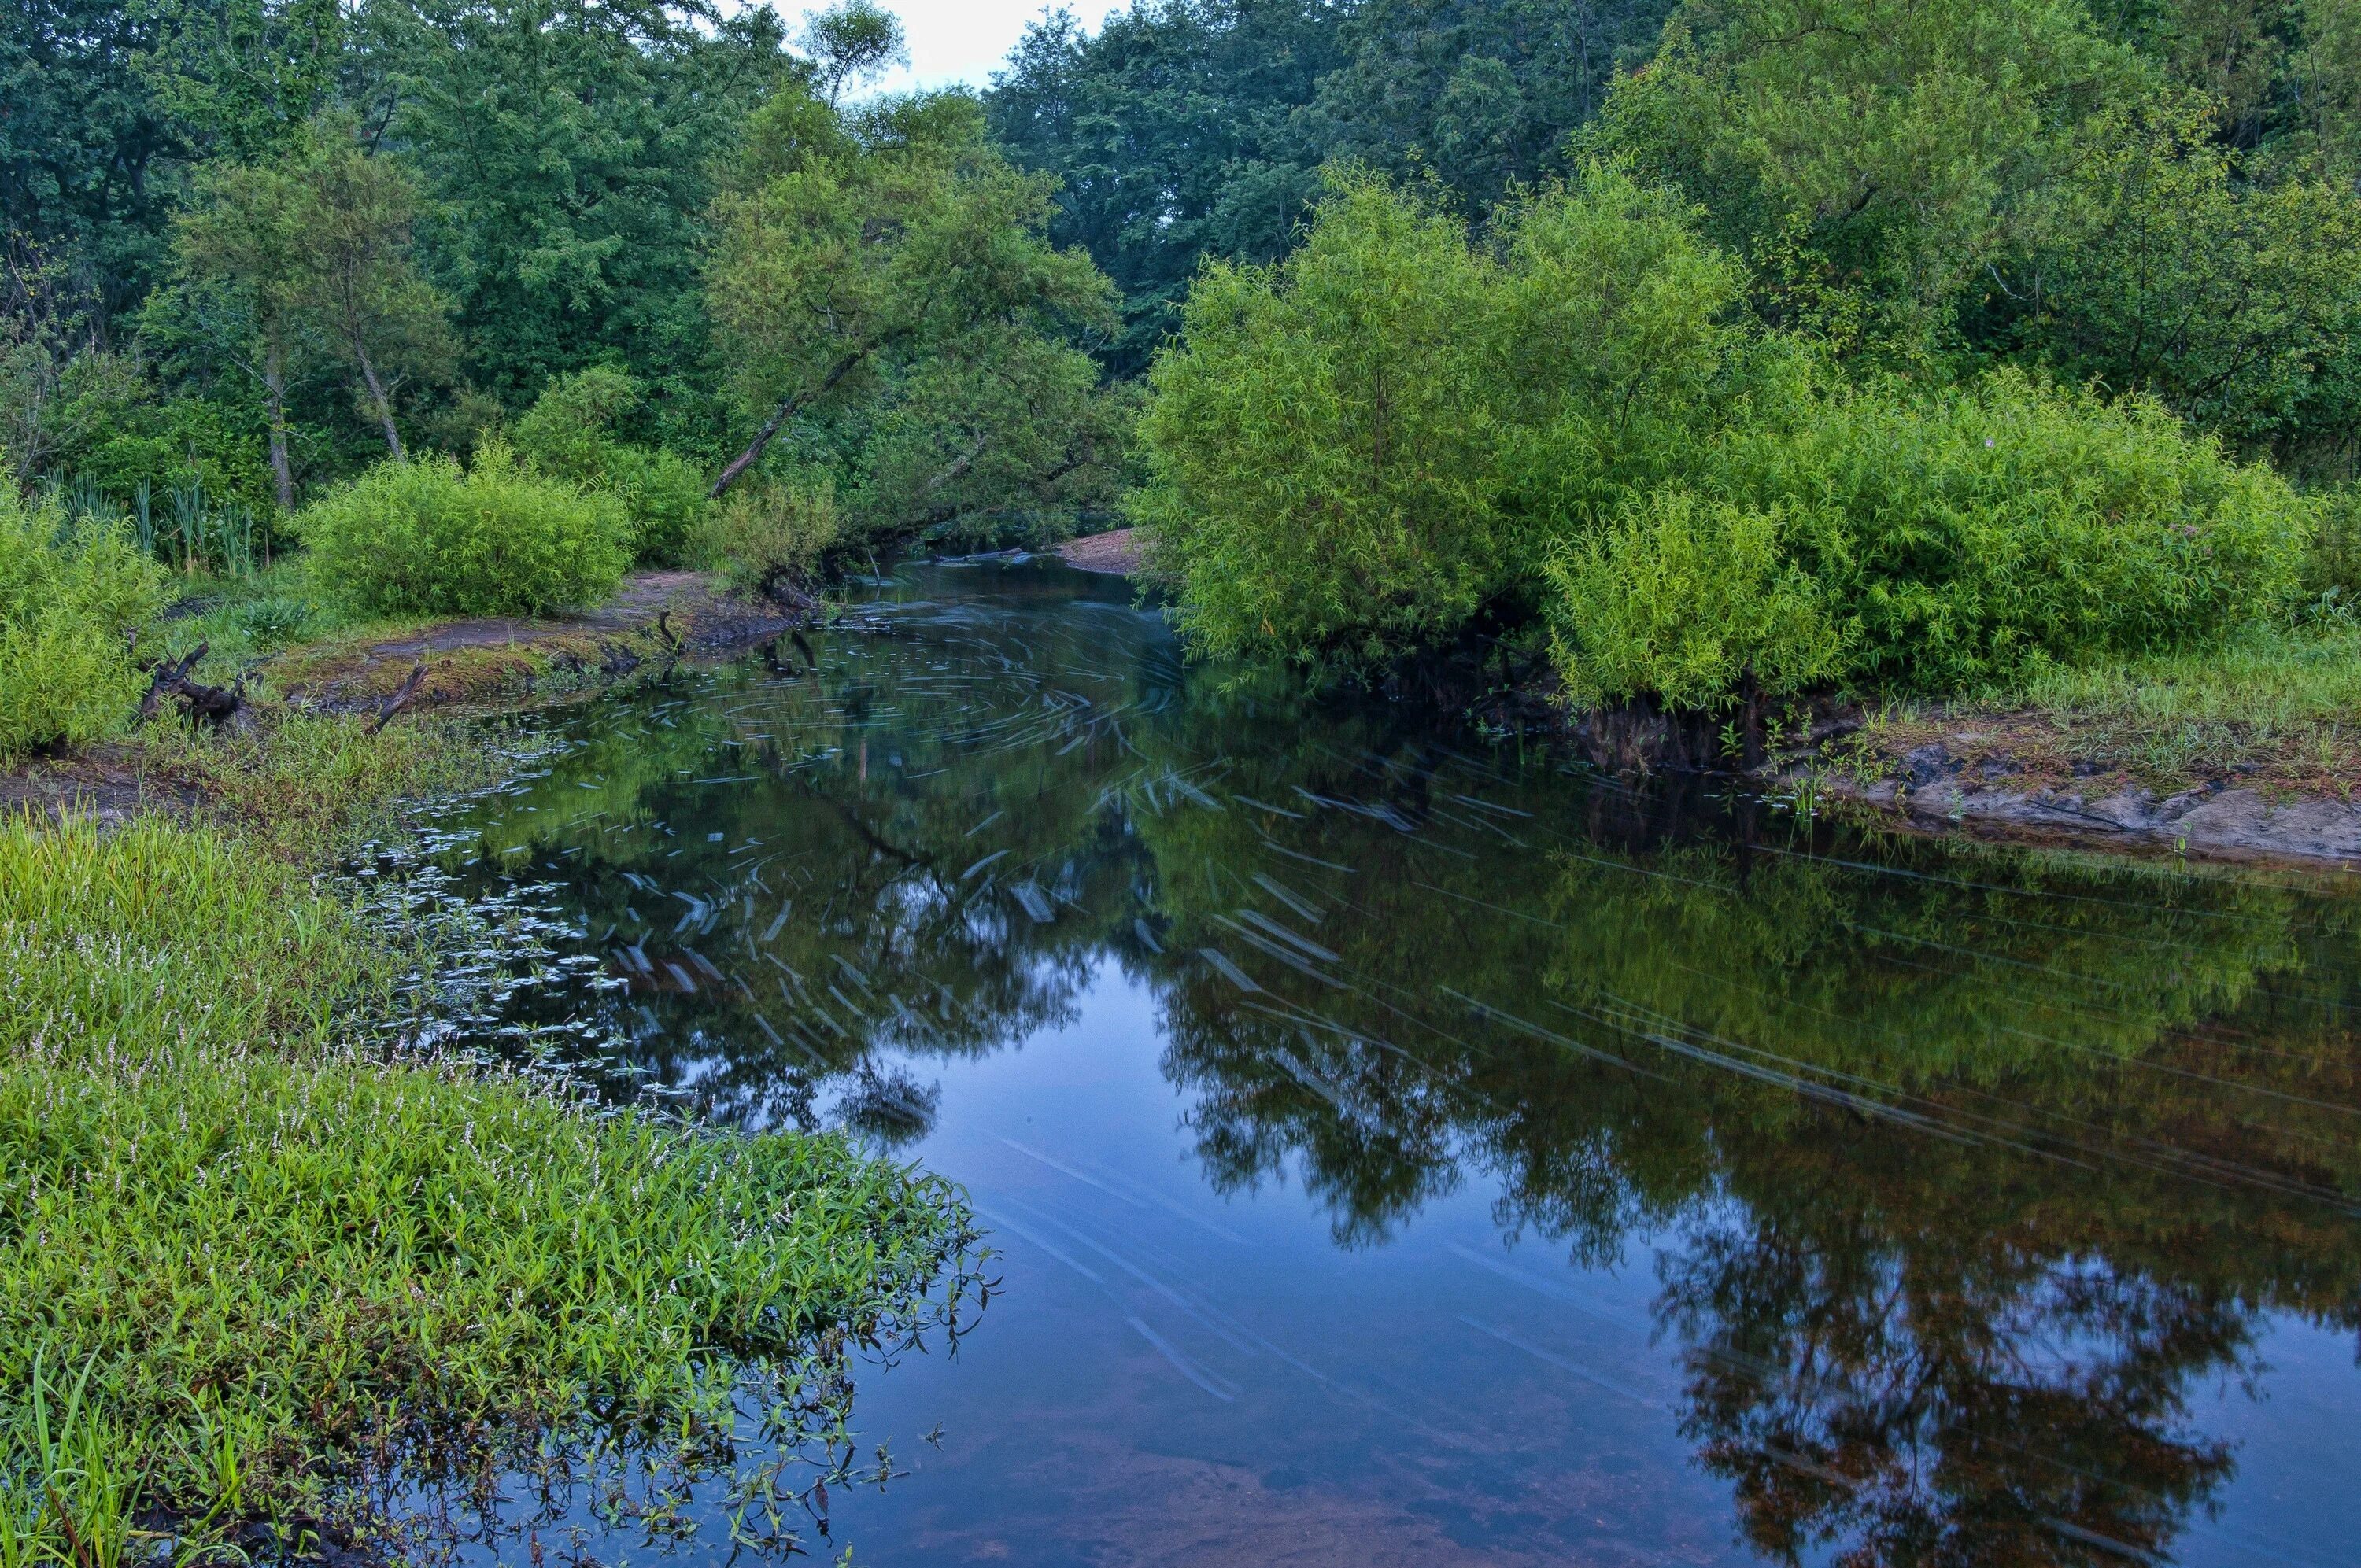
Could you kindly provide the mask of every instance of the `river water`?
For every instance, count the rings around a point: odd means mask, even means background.
[[[961,1182],[991,1231],[998,1289],[964,1340],[862,1371],[852,1423],[906,1475],[834,1499],[822,1553],[866,1563],[2325,1564],[2361,1562],[2361,890],[2348,881],[1873,838],[1728,795],[1709,780],[1619,781],[1402,706],[1304,698],[1284,684],[1192,666],[1124,585],[1038,562],[906,567],[842,629],[719,671],[686,672],[562,718],[545,772],[469,808],[455,862],[480,888],[538,888],[607,977],[561,1003],[602,1044],[588,1067],[722,1123],[840,1127]],[[721,1561],[727,1535],[708,1530],[672,1555]]]

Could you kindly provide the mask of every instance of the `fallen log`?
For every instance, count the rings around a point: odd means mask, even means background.
[[[152,669],[150,685],[143,698],[135,721],[144,723],[161,712],[167,700],[177,700],[189,722],[217,729],[235,719],[247,707],[242,676],[229,687],[212,685],[192,679],[192,672],[209,651],[209,642],[203,642],[180,659],[162,659]]]
[[[422,687],[426,673],[426,664],[423,661],[417,663],[401,685],[383,701],[368,731],[372,736],[379,733],[395,716],[413,700]]]

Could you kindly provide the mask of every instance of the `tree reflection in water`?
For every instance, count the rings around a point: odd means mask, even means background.
[[[1154,619],[1066,573],[999,572],[982,596],[940,568],[822,643],[816,669],[684,678],[573,720],[574,747],[484,825],[483,875],[547,879],[628,985],[587,1000],[622,1039],[618,1092],[648,1075],[723,1122],[848,1123],[897,1147],[925,1134],[939,1101],[907,1061],[991,1054],[1071,1018],[1079,993],[1109,964],[1153,989],[1205,1179],[1237,1190],[1290,1174],[1326,1212],[1338,1246],[1380,1247],[1428,1203],[1473,1182],[1497,1190],[1496,1223],[1595,1265],[1644,1235],[1658,1253],[1657,1332],[1685,1367],[1681,1431],[1733,1492],[1746,1539],[1769,1557],[1866,1563],[2110,1563],[2166,1552],[2232,1475],[2235,1456],[2190,1420],[2191,1389],[2250,1374],[2264,1313],[2356,1326],[2356,905],[2297,880],[1865,839],[1719,796],[1697,779],[1618,784],[1510,744],[1478,749],[1399,707],[1312,701],[1281,683],[1182,668]]]

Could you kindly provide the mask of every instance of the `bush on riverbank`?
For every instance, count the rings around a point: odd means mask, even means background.
[[[538,472],[586,490],[611,494],[622,507],[631,525],[633,559],[643,565],[680,565],[708,508],[705,480],[694,465],[676,453],[624,440],[618,432],[642,402],[639,383],[627,373],[608,367],[595,367],[554,379],[516,424],[515,451]]]
[[[694,543],[694,552],[703,566],[724,573],[736,587],[752,594],[773,595],[784,586],[808,584],[817,577],[826,554],[843,534],[842,521],[832,495],[824,488],[784,483],[765,477],[745,485],[729,494],[703,521]]]
[[[1435,641],[1531,593],[1550,532],[1565,514],[1586,514],[1676,461],[1710,415],[1735,338],[1720,323],[1739,282],[1732,265],[1696,237],[1683,205],[1606,170],[1541,195],[1496,222],[1491,239],[1477,246],[1463,222],[1360,173],[1338,173],[1301,247],[1274,267],[1210,264],[1190,292],[1182,338],[1157,359],[1143,430],[1151,477],[1132,503],[1149,531],[1152,569],[1180,585],[1176,613],[1193,640],[1215,655],[1271,654],[1313,663],[1373,663]]]
[[[312,554],[314,579],[368,612],[386,615],[531,615],[594,604],[616,588],[631,559],[631,525],[621,504],[605,493],[587,493],[523,470],[507,447],[490,441],[467,471],[446,457],[382,462],[345,488],[297,515],[294,526]]]
[[[129,635],[160,608],[165,597],[163,575],[121,525],[89,517],[70,525],[55,508],[28,508],[8,486],[0,485],[0,760],[53,745],[87,743],[122,729],[131,717],[145,679],[134,663]]]
[[[1689,209],[1609,168],[1499,215],[1485,236],[1374,180],[1344,175],[1297,252],[1274,268],[1209,267],[1190,296],[1184,339],[1159,356],[1145,422],[1152,477],[1137,501],[1182,626],[1205,652],[1363,667],[1453,641],[1472,626],[1523,638],[1543,624],[1568,689],[1589,699],[1645,696],[1684,707],[1719,707],[1750,680],[1767,694],[1821,685],[1927,694],[1958,693],[2051,664],[2207,646],[2239,627],[2281,620],[2301,590],[2316,510],[2268,467],[2241,465],[2154,403],[2065,389],[2010,369],[1956,385],[1846,376],[1813,346],[1730,324],[1742,279],[1732,262],[1695,236]]]
[[[2214,644],[2235,628],[2280,620],[2301,586],[2316,510],[2267,468],[2239,465],[2157,406],[2136,399],[2108,402],[2004,371],[1962,387],[1922,389],[1890,381],[1858,387],[1798,375],[1714,444],[1690,482],[1709,499],[1673,501],[1664,490],[1632,499],[1611,529],[1565,544],[1552,565],[1554,646],[1569,689],[1587,697],[1649,695],[1682,707],[1711,707],[1735,692],[1748,670],[1768,695],[1828,682],[1894,693],[1955,694],[2084,659],[2133,658]],[[1723,520],[1710,545],[1687,522],[1697,515]],[[1691,566],[1672,582],[1664,561],[1685,549]]]
[[[587,1104],[544,1081],[415,1055],[357,1018],[397,1016],[425,944],[314,881],[324,852],[392,790],[463,763],[419,743],[376,760],[357,720],[319,720],[280,758],[208,757],[205,766],[254,776],[222,806],[288,819],[237,828],[149,818],[117,828],[0,818],[0,970],[12,976],[10,1007],[0,1011],[0,1550],[10,1563],[114,1561],[136,1508],[225,1529],[260,1517],[333,1518],[362,1460],[438,1441],[480,1453],[527,1453],[539,1433],[577,1437],[594,1424],[710,1446],[740,1376],[794,1377],[821,1334],[892,1335],[969,1235],[964,1211],[935,1179],[860,1157],[834,1138],[717,1135]]]

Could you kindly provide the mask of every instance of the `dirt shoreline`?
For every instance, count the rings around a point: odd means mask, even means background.
[[[2164,796],[2136,784],[2116,783],[2102,789],[2006,788],[1963,778],[1938,780],[1918,785],[1898,778],[1866,783],[1839,773],[1789,774],[1779,780],[1790,792],[1843,804],[1867,820],[1916,833],[1977,837],[2028,844],[2168,854],[2204,860],[2282,864],[2316,869],[2361,868],[2361,805],[2306,795],[2275,798],[2262,790],[2218,782]]]
[[[816,624],[818,604],[787,605],[738,596],[712,574],[644,571],[628,577],[615,597],[594,611],[544,619],[489,618],[434,622],[392,637],[333,638],[284,650],[254,667],[271,693],[265,706],[337,713],[374,711],[422,664],[425,672],[410,710],[484,713],[509,712],[598,691],[651,663],[727,656]],[[117,824],[146,811],[186,816],[207,805],[203,792],[158,768],[136,738],[0,766],[0,813],[28,811],[55,819],[71,814]]]

